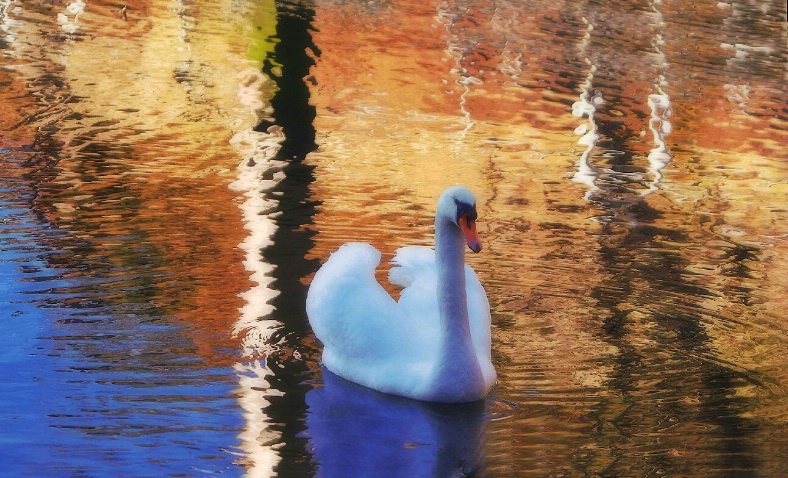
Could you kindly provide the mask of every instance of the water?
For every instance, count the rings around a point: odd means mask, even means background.
[[[785,5],[781,2],[559,2],[479,1],[309,2],[165,0],[54,3],[0,0],[0,232],[0,372],[0,463],[6,476],[449,476],[458,470],[476,476],[781,476],[788,459],[786,298],[788,286],[788,181]],[[312,274],[333,249],[350,240],[370,241],[388,257],[401,244],[430,244],[435,199],[444,187],[461,182],[478,193],[483,252],[468,257],[489,293],[493,318],[493,356],[500,380],[486,404],[454,407],[431,406],[369,392],[320,370],[320,347],[306,322],[303,299]]]

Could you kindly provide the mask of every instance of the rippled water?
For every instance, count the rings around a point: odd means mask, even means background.
[[[785,325],[788,255],[788,88],[784,2],[322,1],[311,2],[163,0],[49,2],[0,0],[0,321],[0,463],[8,476],[450,476],[459,470],[475,476],[781,476],[788,459],[788,340]],[[303,309],[310,276],[333,249],[350,239],[371,242],[388,257],[401,244],[431,244],[433,204],[443,187],[461,182],[477,192],[484,252],[468,257],[488,291],[493,314],[493,353],[500,380],[486,404],[437,406],[384,396],[325,373]]]

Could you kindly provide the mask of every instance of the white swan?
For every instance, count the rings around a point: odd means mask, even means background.
[[[445,190],[439,200],[435,220],[435,250],[414,246],[398,249],[392,262],[395,266],[389,273],[389,282],[405,287],[397,303],[375,279],[374,272],[381,259],[380,253],[369,244],[349,243],[341,246],[316,273],[307,295],[306,308],[310,323],[317,337],[324,345],[322,360],[325,367],[343,378],[383,392],[431,402],[466,402],[482,399],[494,384],[496,376],[490,357],[490,308],[485,292],[472,269],[464,264],[464,243],[475,253],[482,249],[475,228],[476,217],[475,198],[467,188],[456,186]]]

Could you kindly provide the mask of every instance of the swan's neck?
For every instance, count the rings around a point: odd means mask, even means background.
[[[464,255],[465,240],[461,230],[451,221],[445,217],[437,216],[435,226],[435,244],[438,281],[438,297],[440,314],[441,334],[438,351],[439,357],[434,371],[436,383],[449,384],[451,387],[466,388],[480,380],[481,373],[472,343],[468,314],[466,293]]]
[[[470,340],[464,270],[464,238],[460,229],[447,219],[438,216],[435,226],[435,234],[436,262],[438,277],[438,294],[441,323],[445,333],[458,334],[463,337],[467,334]]]

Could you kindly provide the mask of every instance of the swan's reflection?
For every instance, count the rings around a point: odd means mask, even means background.
[[[313,454],[318,466],[317,477],[440,477],[473,476],[482,464],[484,401],[464,404],[433,404],[384,394],[347,381],[323,369],[324,386],[308,391],[306,398],[308,407],[307,426]]]

